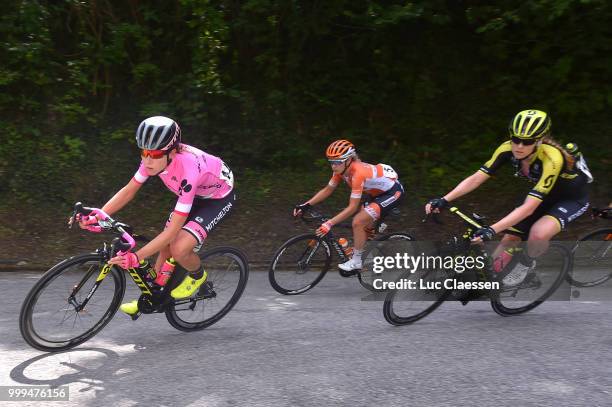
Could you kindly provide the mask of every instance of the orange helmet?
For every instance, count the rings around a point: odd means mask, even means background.
[[[354,145],[350,141],[346,140],[336,140],[329,145],[326,151],[326,155],[328,159],[335,160],[342,160],[353,156],[356,152]]]

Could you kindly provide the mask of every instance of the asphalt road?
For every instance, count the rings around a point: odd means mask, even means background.
[[[18,325],[19,310],[24,297],[40,273],[0,273],[2,296],[0,311],[0,385],[69,385],[70,401],[49,403],[35,402],[1,403],[18,406],[65,405],[98,406],[325,406],[333,405],[420,406],[612,406],[612,301],[593,301],[585,294],[573,301],[546,303],[526,315],[504,318],[494,313],[487,302],[473,302],[464,307],[457,303],[447,303],[427,318],[411,326],[393,327],[383,319],[381,302],[360,300],[366,293],[355,279],[344,279],[332,272],[313,290],[301,296],[285,297],[271,290],[266,273],[252,272],[245,294],[232,312],[217,324],[197,333],[184,333],[171,328],[163,315],[145,315],[135,322],[119,312],[102,332],[88,342],[70,351],[57,354],[46,354],[29,347],[20,336]],[[136,291],[129,284],[128,296]]]

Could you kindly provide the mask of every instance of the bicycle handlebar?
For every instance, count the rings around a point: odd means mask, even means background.
[[[97,220],[98,225],[88,225],[84,228],[90,231],[98,233],[107,230],[119,233],[122,241],[117,242],[117,246],[120,250],[118,254],[123,255],[136,246],[136,242],[129,232],[125,229],[130,227],[129,226],[114,220],[105,212],[102,209],[96,208],[85,207],[81,202],[77,202],[74,206],[74,210],[69,223],[69,227],[72,228],[73,223],[77,220],[77,214],[88,216],[94,215]],[[100,221],[105,222],[105,224],[100,224]]]
[[[480,223],[472,217],[469,216],[460,211],[458,208],[453,206],[449,208],[449,211],[462,219],[466,223],[470,226],[476,229],[482,228],[484,225]],[[435,212],[431,211],[428,215],[427,213],[425,217],[422,221],[424,223],[430,219],[434,221],[435,223],[439,224],[443,224],[439,219],[439,212]],[[473,217],[478,217],[475,213]]]
[[[301,218],[304,222],[308,223],[312,223],[316,222],[319,223],[323,223],[327,221],[331,218],[319,212],[311,207],[303,211]],[[352,228],[351,224],[347,224],[344,222],[334,225],[334,227],[338,228]]]
[[[301,217],[303,221],[307,222],[314,221],[318,221],[322,223],[328,220],[329,220],[329,218],[314,209],[310,208],[305,210],[304,209],[303,213]]]

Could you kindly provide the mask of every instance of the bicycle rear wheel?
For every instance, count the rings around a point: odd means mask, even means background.
[[[85,254],[69,258],[59,263],[44,274],[31,289],[23,303],[20,314],[20,331],[26,342],[34,348],[45,351],[62,351],[83,343],[95,335],[110,321],[120,305],[125,289],[125,276],[114,267],[108,269],[106,276],[88,300],[84,309],[79,309],[90,294],[105,264],[99,254]]]
[[[306,292],[318,284],[330,268],[332,257],[330,247],[326,240],[320,238],[313,234],[303,234],[291,238],[280,247],[275,254],[269,269],[268,277],[273,288],[278,292],[285,295],[296,295]]]
[[[206,281],[195,295],[187,299],[177,300],[165,310],[165,314],[170,324],[177,329],[184,331],[194,331],[206,328],[217,322],[227,314],[239,300],[246,286],[249,271],[247,257],[238,249],[231,247],[218,247],[201,253],[200,258],[205,269],[208,274]]]
[[[444,288],[443,283],[445,279],[450,278],[451,274],[444,270],[423,270],[413,273],[409,272],[405,272],[395,281],[407,283],[412,282],[414,289],[400,288],[390,290],[386,295],[383,307],[383,314],[386,321],[393,325],[405,325],[413,323],[423,318],[428,315],[440,306],[451,295],[451,290]]]
[[[373,259],[377,256],[383,255],[380,250],[374,249],[369,252],[363,262],[364,264],[363,271],[357,273],[358,280],[363,287],[373,292],[384,291],[375,289],[373,285],[374,280],[381,277],[372,271]],[[390,233],[382,235],[375,239],[375,241],[413,241],[414,239],[412,236],[406,233]]]
[[[511,316],[529,311],[540,305],[555,292],[566,278],[572,264],[572,256],[571,251],[559,244],[551,243],[546,253],[537,258],[535,268],[529,272],[524,281],[515,287],[504,288],[501,282],[502,288],[494,293],[491,300],[491,305],[495,312],[503,316]]]
[[[612,228],[607,228],[594,231],[581,238],[572,249],[574,260],[572,272],[568,274],[568,280],[572,285],[580,287],[590,287],[602,284],[612,278]]]

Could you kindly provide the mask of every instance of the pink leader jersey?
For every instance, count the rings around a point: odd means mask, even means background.
[[[180,215],[187,216],[192,208],[195,199],[218,199],[223,198],[231,192],[233,187],[233,174],[221,159],[189,145],[181,144],[181,151],[175,157],[165,170],[158,174],[163,182],[178,198],[174,211]],[[142,185],[149,177],[142,161],[133,179]]]

